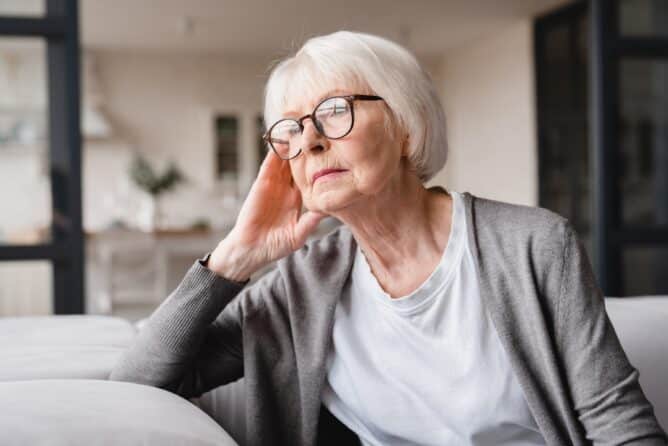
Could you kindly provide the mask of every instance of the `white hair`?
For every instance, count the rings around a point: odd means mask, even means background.
[[[264,118],[266,124],[270,125],[277,121],[291,104],[298,103],[305,98],[317,99],[315,95],[322,92],[326,85],[364,88],[383,98],[399,124],[409,137],[408,157],[419,178],[424,184],[445,166],[447,155],[447,144],[444,112],[432,80],[413,55],[403,47],[389,40],[369,34],[345,31],[340,31],[327,35],[311,38],[292,56],[285,59],[275,66],[266,84]]]

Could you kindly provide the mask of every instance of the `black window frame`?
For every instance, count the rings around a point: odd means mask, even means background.
[[[0,245],[0,261],[19,261],[42,260],[50,261],[53,267],[53,288],[52,293],[54,314],[85,314],[84,277],[84,238],[82,222],[80,102],[80,70],[79,17],[78,0],[44,0],[44,15],[38,17],[0,16],[0,37],[38,37],[46,41],[48,106],[48,144],[53,215],[51,226],[51,238],[48,242],[32,245]]]

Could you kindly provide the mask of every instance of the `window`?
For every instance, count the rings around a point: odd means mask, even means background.
[[[665,0],[620,0],[619,7],[619,23],[622,35],[628,36],[668,36],[668,2]]]
[[[619,189],[621,193],[621,210],[622,224],[628,226],[659,226],[668,227],[668,127],[668,112],[668,95],[665,90],[668,83],[668,60],[644,59],[622,59],[620,69],[620,136],[619,140],[620,164]]]
[[[1,263],[0,299],[15,299],[5,305],[1,302],[2,308],[19,309],[38,291],[51,301],[49,305],[39,305],[57,314],[84,313],[83,269],[84,257],[81,206],[81,147],[79,123],[79,61],[78,2],[74,0],[47,0],[43,2],[16,2],[0,7],[0,161],[0,187],[5,208],[0,223],[0,259]],[[20,287],[26,292],[22,295],[15,292]],[[9,315],[20,310],[7,310]]]
[[[668,286],[662,268],[668,255],[668,133],[666,126],[668,103],[668,40],[666,34],[668,19],[668,3],[664,0],[591,0],[570,5],[537,19],[535,26],[535,41],[539,162],[540,204],[569,218],[586,244],[594,263],[598,281],[606,296],[629,296],[649,294],[668,294]]]
[[[52,241],[51,229],[53,221],[51,198],[51,176],[49,171],[48,110],[46,58],[47,49],[43,39],[31,37],[24,38],[0,37],[0,201],[5,211],[0,221],[0,245],[38,245]]]

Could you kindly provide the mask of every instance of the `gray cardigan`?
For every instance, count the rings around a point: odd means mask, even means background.
[[[596,283],[587,255],[571,224],[564,218],[545,209],[499,202],[463,193],[468,227],[468,240],[476,264],[482,297],[538,425],[548,445],[619,444],[666,445],[666,437],[638,383],[638,371],[629,363],[605,312],[603,296]],[[228,281],[195,262],[175,291],[160,305],[111,373],[110,379],[136,382],[160,387],[190,398],[244,376],[247,396],[247,439],[249,445],[314,445],[335,306],[351,268],[356,243],[349,229],[342,226],[277,262],[277,268],[250,286]]]

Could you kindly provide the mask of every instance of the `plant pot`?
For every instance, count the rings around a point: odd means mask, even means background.
[[[161,207],[161,201],[159,195],[154,195],[146,194],[141,207],[139,218],[139,225],[140,229],[146,232],[153,232],[163,228],[163,213]]]

